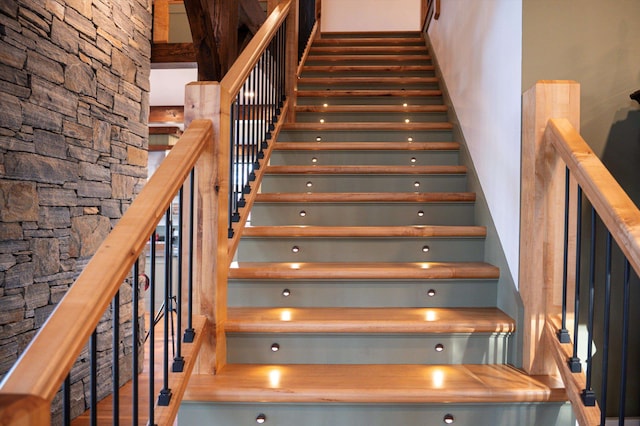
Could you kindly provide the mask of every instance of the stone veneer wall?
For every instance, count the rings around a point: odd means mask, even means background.
[[[0,0],[0,375],[6,373],[59,301],[146,180],[147,164],[151,20],[151,0]],[[88,385],[86,354],[82,355],[72,373],[74,408],[75,414],[84,410],[83,396]],[[109,349],[105,349],[98,376],[102,395],[109,391],[110,381]],[[131,352],[131,324],[122,326],[123,352]],[[131,284],[123,286],[121,302],[125,311],[131,310]],[[110,325],[106,322],[99,326],[99,342],[110,341]],[[123,382],[132,371],[122,362]]]

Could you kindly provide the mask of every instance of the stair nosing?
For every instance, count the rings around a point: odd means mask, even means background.
[[[248,226],[243,229],[242,237],[367,237],[407,237],[420,238],[424,237],[439,238],[451,237],[482,238],[486,237],[486,227],[480,226],[443,226],[421,225],[397,226],[320,226],[287,225],[283,226]]]
[[[407,404],[453,404],[533,402],[567,402],[566,392],[557,380],[549,376],[529,376],[510,365],[410,365],[406,364],[384,365],[342,364],[323,366],[311,364],[286,365],[268,364],[228,364],[214,375],[193,375],[185,396],[186,401],[265,402],[352,403]],[[456,383],[451,386],[442,386],[448,382]]]
[[[498,279],[500,274],[499,268],[484,262],[425,262],[391,263],[380,262],[376,263],[357,262],[343,263],[331,262],[317,263],[275,262],[241,262],[233,265],[228,274],[229,278],[298,279],[343,279],[476,279]]]

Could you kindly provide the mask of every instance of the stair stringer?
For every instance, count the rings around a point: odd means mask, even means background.
[[[509,363],[517,367],[522,367],[522,357],[523,337],[520,331],[524,316],[524,307],[514,279],[513,274],[508,265],[498,233],[490,211],[470,153],[457,114],[439,65],[437,56],[431,47],[427,32],[423,33],[426,45],[430,52],[435,69],[436,76],[440,79],[440,86],[444,103],[448,108],[448,121],[453,124],[453,140],[460,142],[459,163],[467,168],[467,190],[476,193],[476,199],[474,213],[475,223],[484,225],[487,230],[484,249],[485,261],[498,267],[501,272],[498,282],[497,297],[497,307],[516,320],[516,330],[513,335],[513,342],[509,356]]]

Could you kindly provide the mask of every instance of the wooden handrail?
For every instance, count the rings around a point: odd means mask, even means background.
[[[192,123],[111,232],[48,319],[1,384],[0,394],[16,394],[29,395],[49,401],[53,399],[81,351],[134,264],[140,255],[155,228],[202,153],[213,144],[212,123],[206,120],[197,120]]]
[[[546,139],[550,142],[570,170],[573,176],[581,187],[605,225],[636,272],[640,275],[640,210],[630,198],[577,131],[567,119],[550,119],[545,134]]]
[[[273,12],[267,18],[262,26],[254,36],[224,77],[220,82],[221,89],[229,94],[227,95],[234,98],[239,92],[242,86],[260,58],[260,57],[271,41],[282,23],[287,17],[291,8],[292,0],[286,0],[276,6]]]

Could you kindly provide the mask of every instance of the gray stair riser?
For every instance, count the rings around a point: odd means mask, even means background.
[[[353,70],[339,71],[315,70],[303,69],[301,76],[304,77],[323,77],[321,78],[329,77],[333,78],[348,77],[387,77],[391,76],[414,77],[435,77],[435,70],[410,70],[401,72],[387,71],[388,70],[376,71],[369,70],[363,71],[357,71]]]
[[[484,245],[484,238],[370,238],[275,238],[243,237],[237,251],[237,261],[266,262],[437,262],[452,261],[469,262],[482,261],[484,257],[483,249]]]
[[[270,203],[256,202],[253,207],[251,217],[251,222],[254,226],[263,225],[301,225],[346,226],[380,226],[419,225],[468,225],[474,223],[474,203],[389,203],[385,204],[361,203]],[[300,212],[306,213],[303,217]]]
[[[413,96],[409,97],[395,96],[328,96],[297,96],[297,105],[322,105],[326,103],[330,105],[393,105],[400,106],[406,103],[410,105],[443,105],[443,100],[441,96]]]
[[[216,403],[183,402],[178,417],[178,426],[187,426],[201,424],[203,419],[207,419],[207,425],[216,426],[254,426],[258,415],[266,415],[266,425],[289,426],[400,426],[416,425],[423,426],[443,426],[445,415],[453,415],[455,426],[566,426],[575,424],[571,405],[567,403],[467,404],[334,404],[327,403],[307,404]]]
[[[274,150],[270,157],[270,165],[277,165],[399,165],[458,165],[459,151],[387,151],[383,150],[375,151],[371,150],[353,151],[312,151]]]
[[[412,55],[402,55],[404,56],[402,61],[391,61],[388,59],[376,59],[371,57],[371,55],[354,55],[346,60],[337,61],[331,59],[331,55],[314,55],[308,57],[305,63],[305,66],[321,66],[344,65],[364,65],[383,66],[392,64],[405,65],[432,65],[432,60],[428,58],[412,57]]]
[[[228,306],[263,307],[425,307],[449,308],[454,307],[494,307],[497,294],[497,285],[496,280],[363,280],[316,280],[250,280],[230,279],[228,290]]]
[[[328,142],[383,142],[394,141],[405,142],[409,141],[418,142],[449,142],[453,141],[452,132],[447,130],[416,131],[388,130],[355,131],[341,130],[285,130],[280,133],[278,137],[278,142],[317,142],[321,141]]]
[[[266,174],[263,178],[261,188],[262,193],[278,192],[322,193],[327,192],[391,192],[395,193],[454,192],[464,192],[466,188],[466,175],[335,175],[288,175]]]
[[[244,364],[426,364],[483,364],[502,363],[506,361],[509,348],[509,336],[501,333],[452,334],[358,334],[352,333],[332,334],[236,333],[227,333],[227,355],[229,363]],[[275,343],[280,347],[275,353],[271,348]],[[442,351],[437,350],[438,345],[442,345]]]
[[[448,117],[446,112],[406,112],[408,113],[396,112],[364,113],[352,112],[297,112],[296,117],[297,122],[320,122],[321,118],[325,123],[346,122],[394,122],[402,124],[407,118],[411,123],[420,122],[448,122]]]
[[[379,90],[381,89],[396,90],[400,89],[411,90],[439,90],[439,85],[435,82],[414,82],[402,84],[385,82],[380,79],[374,86],[370,83],[361,83],[353,82],[345,83],[321,84],[310,82],[299,81],[298,90],[325,90],[330,87],[333,90],[347,90],[370,89],[374,87]]]

